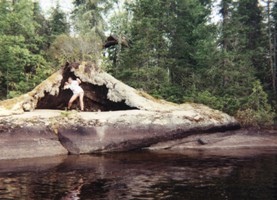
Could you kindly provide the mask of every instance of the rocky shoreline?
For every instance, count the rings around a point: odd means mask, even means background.
[[[144,92],[133,88],[116,79],[92,63],[84,62],[80,63],[69,63],[45,80],[31,91],[16,98],[0,101],[0,159],[13,159],[75,154],[84,154],[131,151],[141,149],[161,150],[165,149],[169,150],[221,148],[239,148],[262,146],[276,146],[277,138],[262,135],[254,137],[251,134],[247,135],[234,131],[240,128],[239,124],[234,117],[220,111],[212,109],[204,105],[192,103],[176,104],[155,98]],[[84,89],[85,112],[69,111],[62,111],[72,95],[71,91],[62,89],[68,78],[78,78],[83,82],[80,86]],[[73,109],[78,108],[78,102],[74,102]]]
[[[222,150],[231,152],[238,149],[248,149],[271,148],[277,148],[277,130],[255,129],[239,129],[237,130],[211,133],[209,134],[195,134],[182,139],[172,141],[164,142],[159,143],[151,146],[147,149],[154,150],[163,150],[163,149],[175,151],[192,150],[199,149],[197,150],[220,151]]]
[[[143,111],[138,110],[109,112],[78,112],[74,111],[68,112],[57,110],[36,110],[17,115],[0,117],[0,159],[12,159],[27,158],[73,154],[84,154],[114,152],[121,152],[142,149],[148,149],[152,151],[162,150],[181,151],[192,149],[200,149],[204,150],[219,149],[229,150],[241,148],[277,147],[277,131],[257,132],[240,129],[236,121],[227,121],[219,123],[214,121],[198,121],[192,118],[191,113],[178,113],[174,112],[170,113]]]

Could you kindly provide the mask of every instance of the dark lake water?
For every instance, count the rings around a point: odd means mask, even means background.
[[[65,156],[50,158],[27,159],[12,161],[0,161],[0,199],[32,199],[36,200],[49,199],[91,199],[95,200],[102,199],[144,199],[201,200],[272,200],[277,199],[277,149],[262,149],[250,150],[245,150],[234,150],[224,151],[220,150],[208,151],[158,152],[160,153],[146,152],[137,152],[117,154],[70,156]]]

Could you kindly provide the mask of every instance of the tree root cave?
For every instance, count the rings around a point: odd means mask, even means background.
[[[80,86],[82,87],[85,93],[84,97],[85,111],[106,111],[129,110],[136,109],[138,108],[133,108],[127,105],[126,105],[124,101],[120,102],[116,102],[110,101],[107,97],[108,90],[106,86],[100,86],[94,85],[90,83],[82,82]],[[67,106],[69,100],[73,94],[70,89],[63,90],[64,84],[70,76],[74,79],[77,78],[74,73],[70,71],[70,66],[65,66],[63,75],[63,79],[59,88],[59,94],[56,96],[50,95],[49,93],[45,93],[45,96],[39,100],[36,109],[57,109],[64,110]],[[79,102],[79,98],[72,104],[72,109],[80,109]]]

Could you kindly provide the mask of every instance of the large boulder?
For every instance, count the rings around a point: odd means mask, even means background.
[[[145,148],[157,143],[167,141],[183,138],[196,133],[205,133],[233,129],[238,127],[235,121],[231,122],[228,118],[213,119],[210,114],[202,115],[195,108],[190,111],[179,111],[164,112],[137,110],[90,113],[84,113],[78,114],[78,121],[74,124],[65,125],[59,128],[58,133],[61,142],[69,152],[74,154],[85,153],[106,152],[125,151]],[[213,110],[206,110],[206,112],[210,112]]]
[[[162,100],[156,99],[142,91],[139,91],[127,85],[116,79],[99,68],[96,65],[84,62],[80,64],[68,64],[63,68],[59,70],[43,82],[30,92],[19,97],[0,102],[0,137],[9,138],[9,134],[14,134],[18,135],[18,142],[24,141],[19,138],[24,138],[34,141],[34,138],[43,138],[37,141],[46,141],[55,143],[45,143],[50,148],[56,145],[58,139],[68,152],[75,154],[84,153],[106,152],[123,151],[145,148],[160,142],[165,142],[171,140],[180,139],[195,134],[236,129],[240,126],[234,118],[224,113],[200,104],[187,103],[179,105]],[[80,78],[82,82],[81,86],[85,92],[85,112],[62,111],[66,106],[68,101],[72,94],[70,90],[63,90],[64,83],[69,77]],[[45,148],[37,149],[32,147],[35,152],[39,155],[51,154]],[[18,151],[23,151],[20,145],[10,145],[9,148]],[[58,148],[56,154],[61,154],[63,150]],[[78,107],[78,102],[74,102],[73,108]],[[23,130],[23,135],[19,134],[19,130]],[[3,148],[9,147],[4,143]],[[17,141],[15,137],[13,141]]]

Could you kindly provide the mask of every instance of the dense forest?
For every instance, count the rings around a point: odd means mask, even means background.
[[[276,115],[277,103],[276,99],[277,95],[277,2],[269,0],[127,0],[73,0],[74,8],[70,15],[64,12],[59,3],[46,15],[42,11],[38,2],[30,0],[0,0],[0,100],[14,97],[29,91],[48,76],[67,62],[89,61],[97,64],[120,80],[138,89],[143,90],[158,98],[162,98],[177,103],[192,102],[205,104],[213,108],[221,110],[237,117],[244,126],[252,125],[259,126],[272,124]],[[118,44],[104,49],[105,42],[110,35],[117,39]],[[219,18],[215,23],[212,17]],[[217,14],[211,14],[216,8]]]

